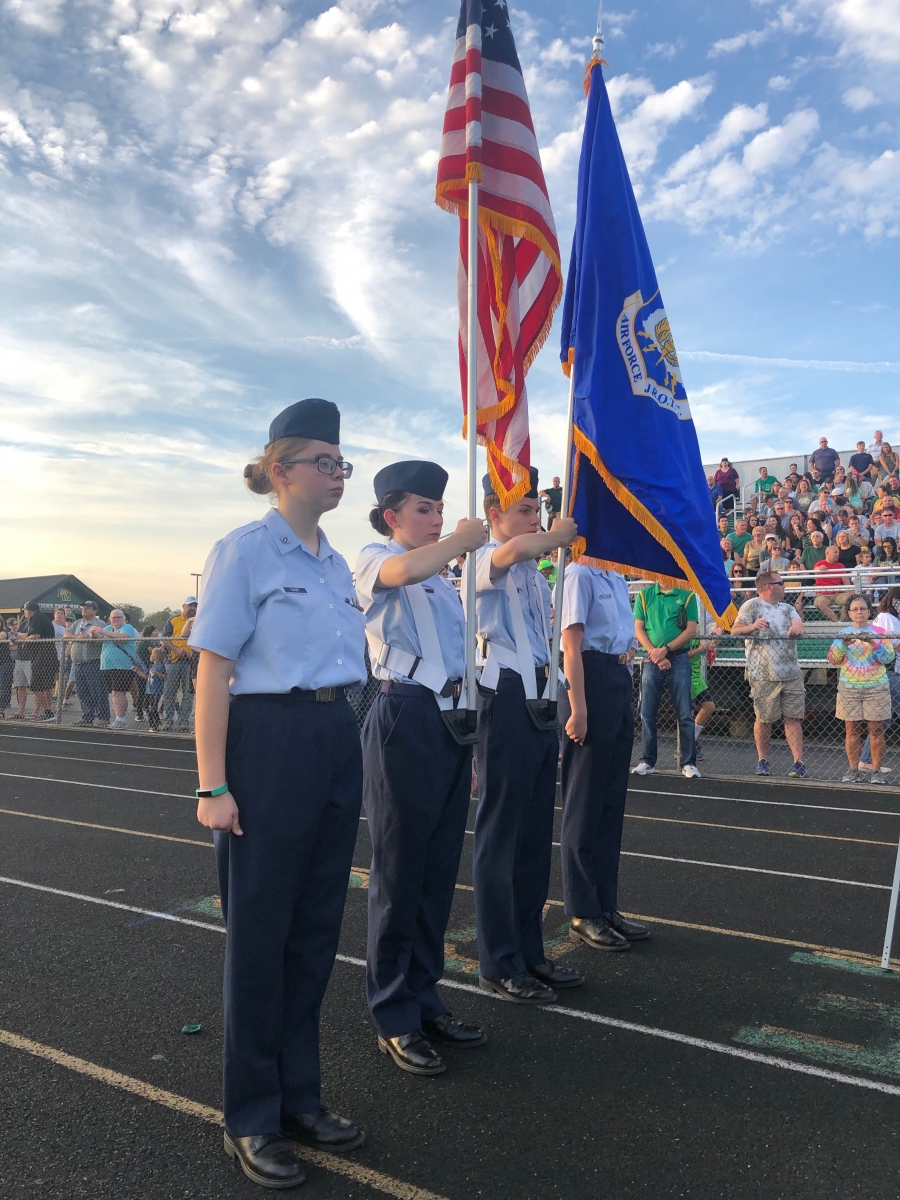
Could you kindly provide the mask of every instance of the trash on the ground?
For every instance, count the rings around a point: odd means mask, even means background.
[[[161,1054],[156,1054],[152,1056],[152,1061],[165,1061],[165,1056]]]
[[[190,1035],[199,1033],[202,1029],[202,1025],[200,1022],[195,1024],[188,1024],[183,1026],[181,1030],[182,1034]]]

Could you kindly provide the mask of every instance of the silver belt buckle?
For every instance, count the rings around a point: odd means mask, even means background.
[[[315,698],[315,703],[325,703],[332,702],[336,697],[336,687],[324,687],[316,689]]]
[[[627,654],[620,654],[617,659],[617,663],[620,665],[625,665],[627,661]]]

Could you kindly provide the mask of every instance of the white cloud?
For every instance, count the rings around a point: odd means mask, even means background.
[[[862,111],[878,102],[874,93],[866,86],[855,86],[845,91],[842,98],[845,105],[854,112]]]
[[[791,80],[787,77],[783,75],[778,75],[771,77],[768,81],[768,87],[774,91],[784,91],[788,90],[793,86]]]
[[[821,21],[820,31],[837,39],[845,53],[858,56],[870,62],[882,64],[900,64],[900,0],[802,0],[804,6],[819,14]]]
[[[682,80],[664,91],[656,92],[648,80],[626,76],[612,78],[609,84],[611,101],[617,114],[619,138],[632,176],[643,174],[654,164],[661,144],[675,124],[696,113],[713,90],[713,82],[707,77],[691,80]],[[625,115],[620,117],[630,100],[638,99],[638,103]]]

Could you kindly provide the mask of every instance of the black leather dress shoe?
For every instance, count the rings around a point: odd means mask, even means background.
[[[365,1135],[356,1125],[349,1120],[322,1107],[318,1112],[300,1115],[281,1114],[283,1133],[294,1141],[328,1152],[341,1153],[355,1149],[364,1143]]]
[[[551,960],[547,960],[529,968],[529,973],[539,981],[555,989],[573,988],[584,984],[584,977],[576,970],[562,966]]]
[[[378,1047],[382,1053],[390,1056],[399,1068],[407,1072],[419,1075],[432,1076],[444,1073],[447,1069],[445,1062],[424,1036],[422,1029],[417,1029],[403,1035],[390,1038],[378,1037]]]
[[[423,1032],[431,1039],[449,1045],[462,1048],[476,1047],[484,1044],[487,1040],[486,1034],[479,1028],[456,1019],[447,1011],[434,1019],[423,1021]]]
[[[226,1155],[242,1168],[245,1175],[255,1183],[263,1187],[275,1189],[288,1189],[302,1185],[306,1180],[306,1174],[302,1163],[290,1141],[278,1133],[246,1136],[233,1136],[226,1131],[224,1135],[224,1147]]]
[[[481,989],[499,996],[504,999],[518,1004],[539,1005],[556,1002],[557,997],[555,991],[529,973],[525,972],[508,979],[492,979],[481,975],[479,982]]]
[[[603,913],[604,920],[617,932],[630,941],[642,940],[650,937],[650,931],[647,926],[640,922],[625,918],[620,912]]]
[[[630,943],[624,936],[615,929],[601,916],[585,918],[573,918],[571,922],[569,937],[573,941],[585,944],[596,949],[608,951],[625,951],[630,949]]]

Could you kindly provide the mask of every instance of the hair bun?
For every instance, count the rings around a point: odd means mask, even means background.
[[[252,479],[253,475],[254,468],[253,464],[247,464],[243,471],[243,478],[248,479]]]

